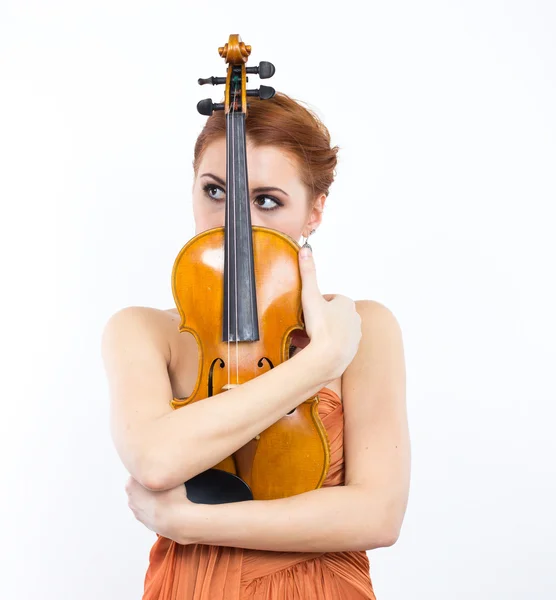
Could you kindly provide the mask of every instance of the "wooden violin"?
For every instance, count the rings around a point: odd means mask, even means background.
[[[246,119],[248,115],[247,99],[253,95],[262,100],[270,99],[276,93],[273,88],[261,85],[257,90],[246,90],[247,74],[257,74],[266,80],[276,71],[270,62],[262,62],[256,67],[245,66],[252,47],[243,43],[239,35],[230,35],[228,43],[217,50],[228,64],[226,77],[199,78],[199,84],[225,84],[225,103],[215,104],[210,98],[199,102],[197,108],[201,114],[210,116],[214,110],[224,110],[226,115],[226,180],[225,225],[202,232],[186,243],[175,260],[172,272],[172,291],[181,319],[178,331],[192,333],[199,347],[198,375],[193,392],[188,398],[173,398],[171,405],[175,409],[220,393],[260,375],[289,358],[291,332],[304,329],[301,299],[301,280],[298,263],[299,244],[289,236],[276,230],[251,225],[250,201],[246,154]],[[329,439],[317,410],[318,393],[285,415],[233,454],[210,469],[185,482],[189,500],[213,504],[251,499],[273,499],[291,496],[320,487],[328,472],[330,461]]]

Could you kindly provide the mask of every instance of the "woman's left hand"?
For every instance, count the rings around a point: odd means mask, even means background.
[[[196,504],[187,499],[185,484],[181,484],[173,489],[161,491],[155,491],[145,488],[130,475],[125,487],[128,497],[128,504],[137,519],[152,531],[181,544],[197,543],[198,540],[188,534],[185,529],[192,531]]]

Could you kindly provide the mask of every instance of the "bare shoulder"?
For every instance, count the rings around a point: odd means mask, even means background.
[[[167,311],[149,307],[139,306],[128,306],[117,311],[109,317],[103,328],[101,340],[101,348],[103,356],[107,360],[111,348],[120,349],[133,344],[140,344],[144,342],[155,345],[164,355],[168,365],[171,358],[171,343],[172,325],[175,321],[173,316]]]
[[[362,335],[356,355],[342,376],[342,386],[345,396],[349,395],[345,390],[353,390],[357,388],[371,385],[371,379],[374,383],[381,381],[385,385],[385,377],[391,377],[399,382],[405,381],[405,364],[403,338],[400,323],[391,310],[383,304],[374,300],[365,299],[355,301],[355,307],[361,318],[361,329]]]
[[[388,362],[392,361],[392,368],[396,370],[400,378],[405,370],[405,357],[403,337],[401,326],[397,318],[389,308],[380,302],[372,300],[357,300],[356,309],[361,317],[362,338],[356,358],[359,365],[366,364],[370,369],[372,364],[376,368],[384,368]]]
[[[393,333],[402,331],[397,318],[390,309],[383,304],[375,300],[365,299],[360,300],[355,300],[356,311],[360,314],[362,320],[367,324],[371,324],[375,327],[380,326]]]

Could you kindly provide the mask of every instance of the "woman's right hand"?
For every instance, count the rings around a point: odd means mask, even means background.
[[[324,370],[323,376],[331,381],[341,376],[356,354],[361,337],[361,319],[357,311],[353,300],[343,295],[322,295],[319,289],[316,276],[316,270],[312,252],[309,248],[305,247],[299,251],[299,265],[302,282],[302,292],[301,296],[305,329],[310,341],[307,348],[314,352],[317,357],[317,362],[321,364]]]

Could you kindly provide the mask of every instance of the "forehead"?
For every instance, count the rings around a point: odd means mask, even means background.
[[[292,155],[281,149],[273,146],[254,146],[247,137],[246,153],[249,181],[250,185],[265,185],[290,186],[296,188],[302,185],[297,161]],[[225,179],[226,169],[226,140],[223,138],[212,142],[205,148],[199,167],[199,174],[209,171]]]

